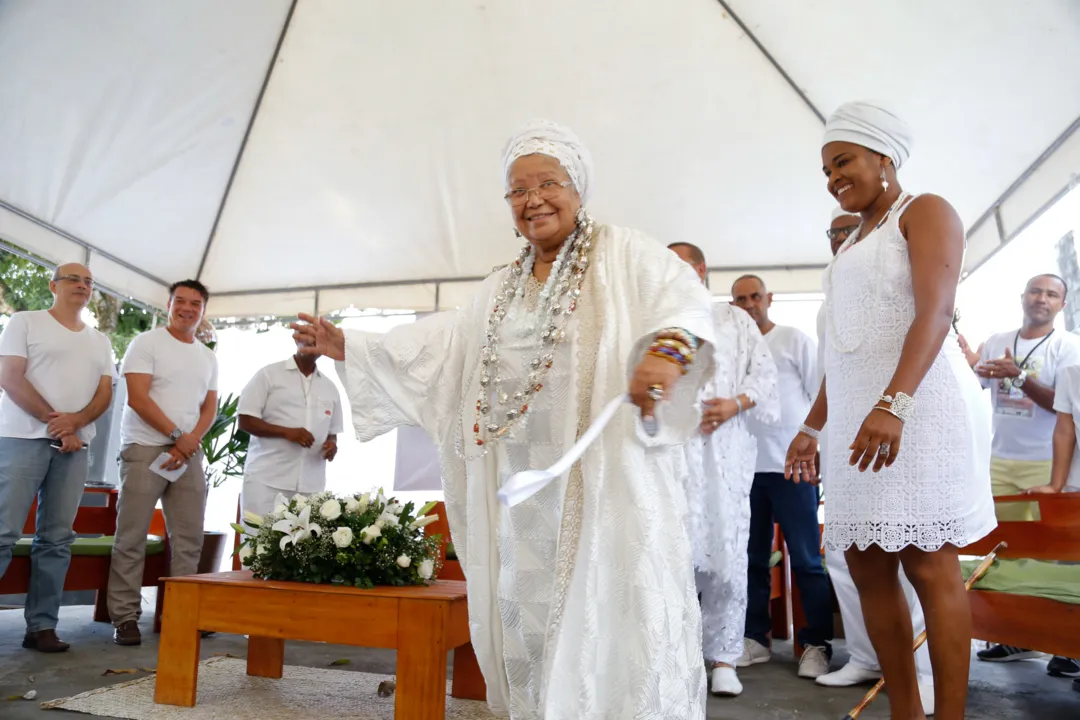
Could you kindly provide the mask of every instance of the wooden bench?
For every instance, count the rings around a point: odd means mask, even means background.
[[[973,637],[984,640],[1072,658],[1080,657],[1080,605],[1038,597],[972,589],[968,592],[973,618]],[[989,536],[964,548],[962,554],[985,555],[1003,540],[1009,546],[998,553],[1000,558],[1048,560],[1080,562],[1080,493],[1066,493],[1058,495],[1020,495],[995,497],[994,502],[1038,502],[1041,517],[1040,521],[1001,521]]]
[[[87,493],[107,495],[106,506],[80,506],[74,524],[74,531],[80,535],[96,535],[102,537],[78,537],[71,546],[72,555],[64,586],[64,591],[97,591],[93,619],[98,622],[110,622],[106,600],[112,549],[116,526],[118,491],[114,488],[86,488]],[[159,631],[164,594],[158,581],[169,574],[169,550],[164,519],[161,509],[155,509],[150,526],[142,587],[158,587],[154,626],[155,631]],[[31,564],[30,559],[32,537],[24,537],[17,542],[10,565],[0,580],[0,595],[25,594],[29,591]],[[23,535],[33,536],[36,526],[37,503],[35,499],[23,529]]]
[[[159,651],[155,695],[155,703],[191,707],[195,705],[201,630],[248,635],[247,675],[281,679],[285,639],[397,649],[395,716],[398,720],[442,720],[445,716],[447,652],[454,649],[452,697],[485,700],[486,688],[470,644],[464,582],[438,581],[429,586],[382,587],[366,590],[334,585],[256,580],[250,572],[227,572],[165,579],[165,611]]]

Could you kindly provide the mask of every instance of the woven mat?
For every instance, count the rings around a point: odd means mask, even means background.
[[[347,720],[394,720],[394,697],[382,698],[377,695],[378,686],[387,676],[352,671],[286,666],[281,680],[247,676],[245,660],[216,657],[200,662],[197,701],[193,709],[154,704],[155,677],[150,676],[86,692],[72,697],[42,703],[43,709],[62,709],[91,715],[139,720],[324,720],[328,718]],[[447,695],[446,720],[490,720],[494,717],[483,702],[455,699]]]

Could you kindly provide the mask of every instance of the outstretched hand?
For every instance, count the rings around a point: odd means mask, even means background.
[[[337,361],[343,361],[345,357],[345,343],[343,331],[325,318],[302,313],[298,315],[299,322],[289,325],[294,331],[293,339],[301,346],[297,349],[301,354],[317,356],[323,355]]]

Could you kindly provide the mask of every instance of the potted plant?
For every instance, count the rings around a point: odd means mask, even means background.
[[[219,487],[232,477],[239,477],[243,475],[250,435],[238,427],[238,410],[239,396],[230,394],[224,398],[219,398],[216,418],[202,440],[201,447],[204,457],[208,496],[210,490]],[[203,549],[198,568],[199,573],[218,572],[230,535],[222,532],[204,532]]]

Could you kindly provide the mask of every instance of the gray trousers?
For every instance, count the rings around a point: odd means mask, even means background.
[[[201,453],[190,459],[183,475],[171,483],[150,470],[151,463],[171,446],[146,446],[130,444],[122,448],[120,454],[120,489],[117,511],[117,532],[112,554],[107,599],[110,616],[115,627],[129,620],[138,620],[141,615],[141,592],[145,561],[146,539],[156,504],[160,500],[163,508],[171,552],[169,573],[173,576],[189,575],[196,572],[202,549],[206,486]]]

